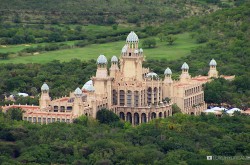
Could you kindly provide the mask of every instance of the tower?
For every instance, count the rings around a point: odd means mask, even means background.
[[[74,92],[75,97],[73,107],[73,114],[76,115],[80,115],[81,105],[82,99],[82,95],[83,95],[82,91],[78,86]]]
[[[92,78],[95,91],[95,93],[104,98],[111,98],[111,82],[112,78],[108,76],[107,63],[107,59],[104,55],[100,55],[97,60],[97,67],[96,76]],[[108,99],[108,107],[112,106],[111,105],[111,99]]]
[[[118,58],[115,56],[114,55],[111,59],[110,75],[110,77],[111,77],[115,78],[116,74],[119,70],[118,63]]]
[[[215,77],[213,78],[218,78],[218,72],[216,68],[217,64],[215,60],[213,59],[212,59],[209,64],[210,68],[210,69],[208,73],[208,77],[210,78]]]
[[[50,103],[51,99],[49,95],[49,86],[45,83],[44,83],[41,88],[41,96],[39,100],[40,109],[42,109],[48,107]]]
[[[188,83],[191,78],[191,76],[190,76],[188,71],[189,69],[189,67],[187,63],[185,62],[184,62],[181,68],[182,70],[182,72],[180,76],[180,81],[184,83]]]
[[[96,93],[99,94],[105,94],[107,91],[107,80],[108,76],[107,65],[107,60],[105,56],[104,55],[100,55],[97,60],[97,67],[96,76],[92,79],[93,81],[94,86],[95,90]]]
[[[141,49],[138,50],[138,46],[139,40],[137,35],[132,31],[131,31],[129,35],[127,37],[125,46],[122,49],[120,64],[121,72],[125,80],[142,80],[143,78],[142,73],[143,75],[142,61],[143,63],[144,58],[143,54],[143,50]]]
[[[164,77],[163,88],[163,99],[167,97],[171,98],[173,96],[172,91],[173,93],[173,81],[171,77],[172,73],[171,69],[168,67],[167,68],[164,72],[165,78]]]

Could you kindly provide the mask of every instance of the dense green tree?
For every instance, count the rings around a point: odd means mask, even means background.
[[[174,36],[170,34],[171,35],[166,36],[166,41],[167,41],[169,45],[173,45],[173,44],[177,39],[178,38]]]
[[[18,120],[16,121],[22,120],[22,118],[23,110],[19,108],[10,108],[6,113],[6,117],[9,119],[14,120]]]
[[[144,39],[142,45],[144,46],[142,47],[152,48],[156,47],[156,40],[153,38],[147,38],[149,39]]]
[[[100,123],[111,124],[111,123],[119,121],[119,118],[116,114],[109,110],[105,109],[102,109],[98,111],[96,116],[97,120],[99,120]]]

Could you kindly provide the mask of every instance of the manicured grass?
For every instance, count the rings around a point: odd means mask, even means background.
[[[78,48],[61,50],[48,52],[36,55],[20,57],[14,57],[7,60],[0,60],[0,63],[46,63],[52,61],[52,60],[69,61],[72,59],[76,58],[80,60],[85,60],[96,59],[100,54],[104,54],[107,58],[111,58],[113,55],[120,56],[121,50],[125,43],[125,41],[116,42],[101,44],[95,44],[89,45],[83,48]],[[194,40],[190,37],[188,33],[185,33],[177,35],[178,39],[175,41],[174,45],[170,46],[165,42],[160,42],[157,37],[157,48],[148,48],[144,49],[144,55],[146,55],[147,59],[161,59],[174,60],[187,55],[190,54],[190,50],[200,45],[196,44]],[[143,40],[140,40],[140,48],[142,43]]]

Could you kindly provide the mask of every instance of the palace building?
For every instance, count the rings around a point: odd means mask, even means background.
[[[181,108],[182,113],[195,115],[199,115],[203,110],[208,109],[204,100],[204,93],[201,85],[211,80],[212,77],[218,77],[217,64],[213,58],[210,63],[210,69],[207,76],[199,76],[192,78],[189,74],[189,67],[187,63],[184,63],[181,68],[182,72],[180,76],[180,80],[176,81],[171,79],[172,71],[168,67],[164,73],[165,77],[162,81],[157,74],[142,66],[145,59],[143,49],[138,47],[139,40],[137,35],[132,31],[127,37],[126,42],[123,48],[119,60],[115,55],[111,59],[111,66],[108,70],[108,60],[104,55],[100,55],[97,59],[97,67],[96,74],[87,82],[83,85],[82,89],[78,88],[67,97],[63,97],[52,101],[49,95],[49,87],[45,82],[41,88],[41,94],[39,106],[17,105],[12,105],[1,107],[5,110],[14,107],[20,107],[24,109],[23,120],[27,120],[31,122],[45,124],[58,121],[70,123],[76,118],[82,115],[90,116],[95,118],[98,111],[103,108],[107,108],[117,114],[122,119],[135,125],[147,122],[155,118],[165,118],[172,115],[172,104],[175,103]],[[233,76],[223,76],[227,79],[233,79]],[[169,98],[167,103],[165,98]]]

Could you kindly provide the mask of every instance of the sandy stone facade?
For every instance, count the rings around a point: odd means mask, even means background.
[[[78,88],[67,97],[63,97],[52,101],[49,95],[49,87],[45,82],[41,88],[41,95],[39,103],[39,107],[27,106],[24,108],[25,112],[22,119],[32,122],[45,124],[57,121],[71,123],[76,118],[82,115],[90,116],[95,118],[98,110],[105,108],[109,109],[118,115],[122,119],[135,125],[147,122],[155,118],[165,118],[172,115],[172,104],[175,103],[181,108],[182,113],[198,115],[207,108],[204,98],[204,93],[201,85],[211,80],[212,77],[218,77],[218,72],[216,69],[216,63],[214,59],[210,61],[210,68],[208,76],[198,76],[193,78],[188,74],[189,67],[187,63],[184,63],[181,68],[183,73],[180,76],[180,80],[176,81],[171,79],[172,71],[168,67],[164,73],[165,77],[162,81],[157,74],[142,66],[145,57],[142,49],[138,47],[139,40],[137,35],[132,31],[128,36],[125,44],[122,49],[120,59],[113,55],[111,61],[111,67],[107,69],[108,61],[104,55],[100,55],[97,60],[97,68],[96,75],[91,78],[91,80],[85,83],[82,89]],[[234,78],[233,76],[229,77],[224,77],[230,80]],[[8,110],[9,105],[2,108]]]

